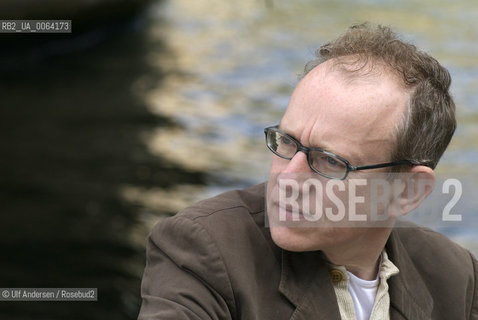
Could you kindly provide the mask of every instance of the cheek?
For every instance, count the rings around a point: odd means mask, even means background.
[[[282,159],[276,156],[273,156],[272,158],[270,170],[267,187],[267,191],[268,199],[271,198],[271,194],[277,193],[277,180],[278,176],[282,170]]]
[[[287,162],[288,164],[289,160],[283,159],[279,157],[274,155],[272,158],[270,172],[271,174],[275,174],[280,173],[287,167]]]

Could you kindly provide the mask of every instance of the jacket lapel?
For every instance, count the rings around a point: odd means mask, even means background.
[[[290,320],[310,319],[319,320],[340,320],[340,316],[334,290],[329,275],[328,270],[319,252],[315,252],[295,253],[286,251],[282,251],[282,270],[279,290],[296,308]]]
[[[390,304],[390,314],[391,320],[406,319],[431,319],[431,315],[433,308],[433,300],[425,284],[407,252],[396,231],[393,230],[387,244],[386,249],[391,261],[397,266],[400,272],[388,280],[389,284]]]

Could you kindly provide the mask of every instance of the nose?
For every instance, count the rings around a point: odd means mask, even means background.
[[[306,153],[299,151],[294,156],[288,163],[284,170],[281,172],[286,173],[308,173],[312,171],[309,166]]]

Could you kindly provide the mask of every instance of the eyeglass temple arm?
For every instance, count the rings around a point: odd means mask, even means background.
[[[360,170],[364,170],[380,168],[394,166],[408,164],[413,164],[411,161],[407,160],[401,160],[403,161],[399,161],[387,163],[378,164],[374,165],[358,166],[350,166],[349,170],[352,171]]]

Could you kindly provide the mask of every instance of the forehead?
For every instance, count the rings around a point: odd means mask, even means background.
[[[301,141],[304,145],[320,147],[343,156],[348,156],[359,160],[374,150],[383,150],[384,155],[391,152],[396,130],[404,114],[408,101],[408,95],[396,76],[383,68],[379,68],[364,76],[350,77],[345,71],[335,66],[333,61],[328,61],[315,68],[301,80],[292,95],[287,110],[280,124],[281,128]]]

